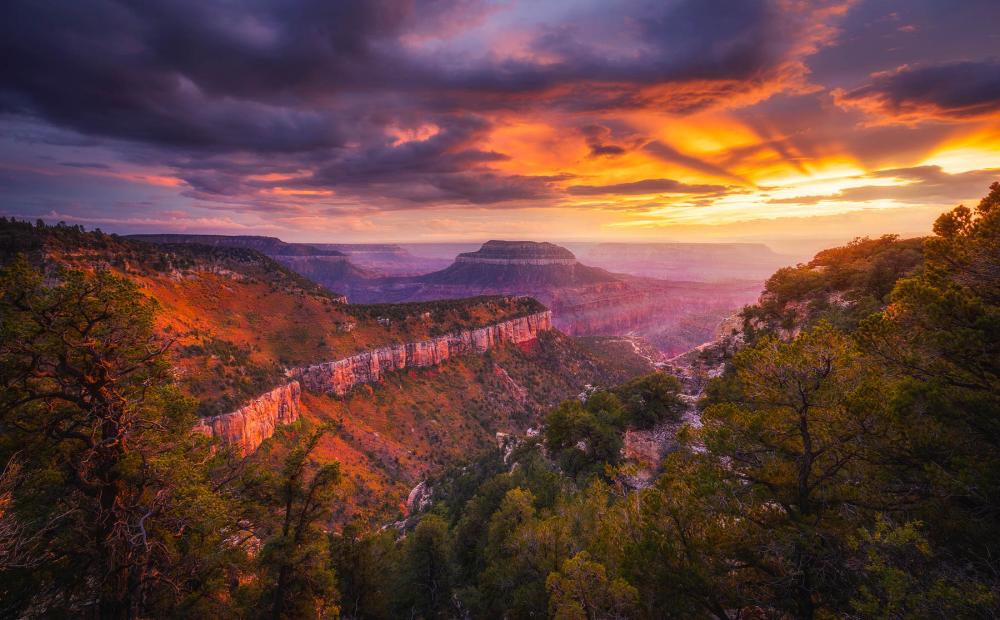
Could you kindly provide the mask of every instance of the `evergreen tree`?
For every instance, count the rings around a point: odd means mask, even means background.
[[[174,388],[166,356],[168,344],[153,332],[155,304],[141,294],[134,283],[101,270],[91,275],[67,270],[47,279],[20,258],[0,272],[0,460],[4,465],[0,511],[0,616],[44,613],[55,616],[126,618],[155,615],[182,608],[188,599],[204,601],[205,590],[217,585],[229,551],[220,539],[231,515],[229,503],[208,478],[209,445],[206,438],[193,434],[193,406]]]
[[[317,464],[310,457],[327,429],[322,428],[312,433],[285,458],[280,474],[265,474],[270,487],[269,502],[276,510],[277,520],[271,536],[265,542],[259,558],[263,580],[263,596],[259,610],[267,609],[266,617],[276,620],[301,617],[330,618],[339,616],[338,597],[335,572],[331,565],[328,540],[322,528],[330,517],[336,486],[340,480],[339,463]]]

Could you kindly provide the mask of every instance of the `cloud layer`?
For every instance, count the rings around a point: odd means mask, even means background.
[[[235,3],[218,0],[98,0],[94,2],[10,0],[0,8],[0,52],[5,60],[0,91],[0,119],[10,140],[0,144],[0,163],[10,174],[69,175],[171,188],[170,198],[143,196],[167,210],[241,213],[307,227],[319,219],[430,209],[502,210],[536,208],[619,209],[615,199],[644,200],[649,208],[700,206],[718,198],[758,194],[783,174],[811,175],[837,161],[852,160],[868,171],[910,166],[953,134],[931,128],[887,141],[873,133],[888,125],[993,124],[1000,115],[1000,64],[993,58],[898,58],[889,46],[928,35],[920,21],[858,0],[745,0],[632,0],[625,2],[491,0],[263,0]],[[880,67],[850,73],[828,58],[852,39],[859,50],[871,41],[886,41]],[[60,199],[20,186],[4,196],[21,211],[48,208]],[[921,0],[908,6],[917,17],[933,3]]]

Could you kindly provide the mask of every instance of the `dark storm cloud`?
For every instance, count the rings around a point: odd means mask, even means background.
[[[331,189],[345,195],[398,198],[416,203],[452,200],[476,205],[551,197],[552,178],[502,174],[490,166],[513,156],[483,146],[494,116],[525,109],[607,112],[627,107],[687,111],[727,102],[770,81],[782,82],[802,49],[818,43],[812,9],[792,9],[767,0],[739,2],[690,0],[668,3],[640,0],[573,10],[546,26],[536,24],[529,5],[511,18],[524,23],[525,40],[516,54],[495,53],[490,42],[423,45],[475,25],[498,6],[479,0],[252,0],[240,3],[187,0],[128,2],[121,0],[9,0],[0,7],[0,54],[4,59],[0,96],[0,115],[38,121],[116,147],[130,159],[173,168],[195,197],[250,195],[279,183],[259,179],[270,172],[291,176],[282,186]],[[740,182],[738,177],[655,143],[645,149],[658,157]],[[587,141],[592,157],[614,157],[640,145],[595,134]],[[438,128],[432,136],[405,140],[394,137],[394,128],[414,129],[429,124]]]
[[[60,162],[61,166],[73,168],[94,169],[101,170],[110,168],[110,166],[106,164],[97,162]]]
[[[904,65],[894,70],[875,74],[869,84],[847,91],[835,91],[835,98],[841,106],[859,108],[870,114],[892,121],[910,122],[933,119],[938,120],[961,120],[1000,115],[1000,61],[991,60],[965,61],[931,65],[912,66]]]
[[[5,60],[2,103],[4,111],[34,114],[83,133],[182,149],[271,151],[294,152],[341,144],[340,119],[326,111],[317,97],[334,93],[371,59],[369,47],[398,20],[392,8],[377,2],[320,2],[227,4],[202,2],[153,2],[129,3],[100,0],[92,3],[58,2],[7,2],[0,15],[0,49]]]
[[[611,143],[615,138],[611,129],[605,126],[597,125],[588,125],[580,128],[580,132],[583,136],[590,150],[589,155],[590,158],[610,157],[616,157],[625,154],[628,149],[617,144]]]
[[[641,181],[597,186],[591,185],[575,185],[567,188],[567,193],[572,195],[585,196],[617,194],[636,195],[663,193],[700,194],[712,194],[717,195],[725,192],[728,187],[717,185],[695,185],[687,184],[671,179],[647,179]]]
[[[425,10],[430,16],[443,14],[447,2],[321,1],[226,3],[195,1],[125,3],[106,0],[86,4],[70,1],[39,2],[15,0],[4,4],[0,46],[6,61],[3,104],[6,110],[29,111],[86,133],[187,148],[291,151],[342,145],[348,94],[390,104],[379,96],[388,91],[402,94],[399,106],[416,103],[404,95],[438,93],[445,103],[454,93],[471,92],[488,104],[491,91],[516,95],[584,82],[642,85],[690,80],[745,79],[774,68],[793,36],[780,35],[787,22],[768,2],[756,1],[722,7],[713,2],[686,2],[668,7],[659,3],[635,3],[628,26],[602,12],[584,16],[579,23],[542,31],[530,46],[531,52],[557,57],[557,61],[498,60],[486,55],[471,62],[430,55],[419,58],[398,43]]]
[[[610,4],[600,10],[579,14],[567,22],[544,27],[530,45],[530,51],[546,59],[544,63],[531,60],[506,61],[449,70],[445,82],[456,87],[482,91],[517,92],[545,90],[563,84],[580,82],[650,84],[687,80],[744,79],[773,68],[782,61],[788,46],[795,43],[797,24],[790,12],[784,13],[772,2],[756,0],[735,3],[718,0],[696,2],[631,2],[620,11]]]

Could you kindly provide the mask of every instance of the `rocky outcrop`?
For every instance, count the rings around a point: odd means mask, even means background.
[[[427,340],[383,347],[341,359],[296,370],[294,374],[306,389],[317,392],[344,395],[354,386],[380,382],[387,373],[407,368],[426,367],[434,366],[450,358],[467,353],[481,353],[504,343],[521,343],[536,339],[539,333],[552,329],[551,312],[545,311],[480,328],[458,332]]]
[[[566,248],[547,242],[490,240],[482,245],[480,249],[474,252],[460,253],[455,262],[500,260],[513,261],[528,261],[532,260],[545,261],[570,261],[555,264],[571,264],[576,261],[575,255]],[[544,262],[535,263],[523,262],[511,262],[510,264],[549,264]]]
[[[476,329],[467,330],[428,340],[379,348],[342,359],[294,370],[290,373],[297,378],[270,391],[231,413],[203,418],[195,427],[196,431],[218,439],[223,446],[236,446],[242,455],[250,454],[280,426],[294,422],[300,416],[302,387],[315,392],[343,395],[356,385],[380,382],[387,372],[409,368],[434,366],[452,357],[467,353],[481,353],[504,343],[518,344],[536,339],[539,333],[552,329],[551,312],[545,311]]]
[[[524,241],[488,241],[478,251],[459,253],[451,267],[416,278],[410,284],[421,286],[471,287],[476,289],[500,291],[509,288],[520,288],[538,286],[546,288],[587,285],[595,283],[616,281],[616,276],[603,270],[580,264],[572,252],[555,244]]]
[[[265,440],[273,434],[277,426],[291,423],[299,418],[301,406],[301,391],[299,382],[293,380],[266,393],[233,412],[216,416],[204,418],[196,425],[195,431],[217,438],[223,446],[237,446],[238,451],[243,455],[251,453]]]
[[[527,402],[528,394],[526,390],[513,379],[505,369],[498,365],[494,365],[494,374],[503,386],[506,387],[513,399],[518,403],[522,405]]]
[[[405,502],[406,507],[409,514],[419,513],[427,509],[433,503],[433,489],[426,481],[422,481],[410,491]]]

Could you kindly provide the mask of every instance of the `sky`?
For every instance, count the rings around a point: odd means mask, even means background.
[[[808,2],[801,0],[364,0],[142,0],[5,0],[0,14],[0,215],[98,227],[107,232],[172,232],[275,235],[290,241],[450,241],[486,239],[700,241],[927,233],[936,215],[960,203],[974,203],[1000,175],[1000,9],[997,0],[893,0]]]

